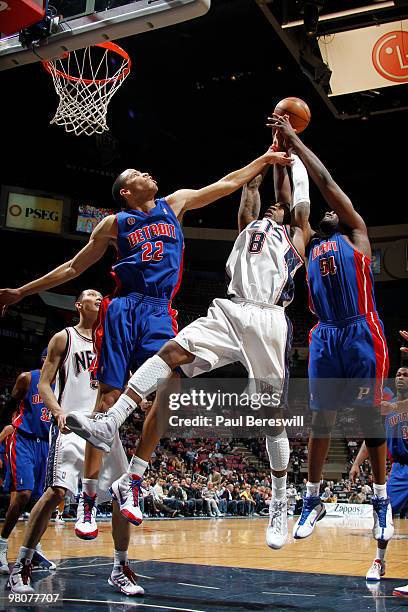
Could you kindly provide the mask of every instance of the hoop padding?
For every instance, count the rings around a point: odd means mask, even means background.
[[[74,132],[76,136],[100,134],[109,129],[106,120],[108,105],[112,97],[130,73],[131,61],[128,54],[119,46],[111,42],[104,42],[83,49],[68,52],[61,58],[41,62],[46,70],[51,74],[56,91],[59,97],[59,104],[55,115],[50,123],[64,127],[66,132]]]

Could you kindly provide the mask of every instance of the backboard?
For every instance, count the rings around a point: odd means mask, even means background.
[[[62,56],[65,52],[80,49],[99,42],[110,41],[179,23],[205,14],[210,8],[211,0],[49,0],[49,8],[54,15],[60,15],[53,32],[46,38],[25,47],[20,43],[18,34],[0,39],[0,71],[42,60],[46,60]]]

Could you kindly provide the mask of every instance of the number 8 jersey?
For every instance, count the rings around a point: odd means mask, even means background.
[[[251,223],[241,232],[236,240],[226,265],[226,270],[228,285],[228,295],[262,304],[278,305],[285,307],[290,304],[294,296],[294,282],[293,278],[296,271],[304,262],[292,244],[285,226],[277,223],[269,218],[263,218]]]
[[[327,322],[339,322],[359,315],[363,315],[376,311],[373,276],[369,259],[354,248],[340,233],[336,232],[329,237],[314,237],[309,244],[308,261],[308,279],[310,294],[310,308],[316,314],[320,321]]]

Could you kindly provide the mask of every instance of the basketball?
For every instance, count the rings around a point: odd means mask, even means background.
[[[311,118],[311,113],[307,104],[302,100],[296,97],[288,97],[280,101],[276,106],[273,113],[280,115],[289,115],[289,119],[292,126],[298,134],[305,130],[309,123]]]

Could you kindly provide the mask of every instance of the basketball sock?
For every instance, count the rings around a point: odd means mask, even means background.
[[[289,442],[287,437],[286,430],[283,430],[282,433],[275,437],[270,436],[266,436],[266,447],[268,454],[271,468],[275,471],[282,471],[286,470],[289,462],[290,452]]]
[[[83,491],[83,492],[87,494],[88,496],[92,497],[96,496],[97,492],[98,479],[94,479],[84,478],[82,479]]]
[[[137,408],[137,403],[131,398],[127,394],[122,394],[113,406],[108,410],[107,415],[108,416],[113,418],[116,423],[118,430],[121,426],[133,412]]]
[[[130,475],[135,475],[140,478],[142,478],[148,466],[148,462],[147,462],[136,456],[133,456],[128,467],[127,474]]]
[[[272,474],[272,501],[286,501],[286,491],[287,475],[281,477],[277,477]]]
[[[319,496],[320,486],[320,482],[316,483],[313,483],[308,481],[306,487],[307,490],[306,497],[317,496]]]
[[[126,551],[117,551],[115,548],[114,553],[114,569],[122,570],[121,565],[126,564],[128,561],[128,552]]]
[[[156,354],[153,357],[148,359],[131,377],[128,382],[128,386],[143,399],[144,399],[153,392],[156,391],[160,380],[169,378],[172,372],[172,370],[164,360]]]
[[[378,497],[379,498],[383,498],[383,499],[387,498],[387,495],[386,484],[381,485],[374,483],[373,486],[374,495]]]
[[[21,546],[19,552],[17,559],[17,563],[18,562],[22,563],[24,559],[31,562],[34,554],[35,550],[34,548],[28,548]]]
[[[306,169],[303,163],[296,154],[292,153],[292,156],[294,160],[292,167],[293,191],[292,203],[291,210],[299,204],[303,202],[310,203],[309,188],[309,181]]]
[[[376,559],[378,559],[382,562],[386,561],[385,560],[385,556],[386,548],[381,548],[377,547],[376,555]]]

